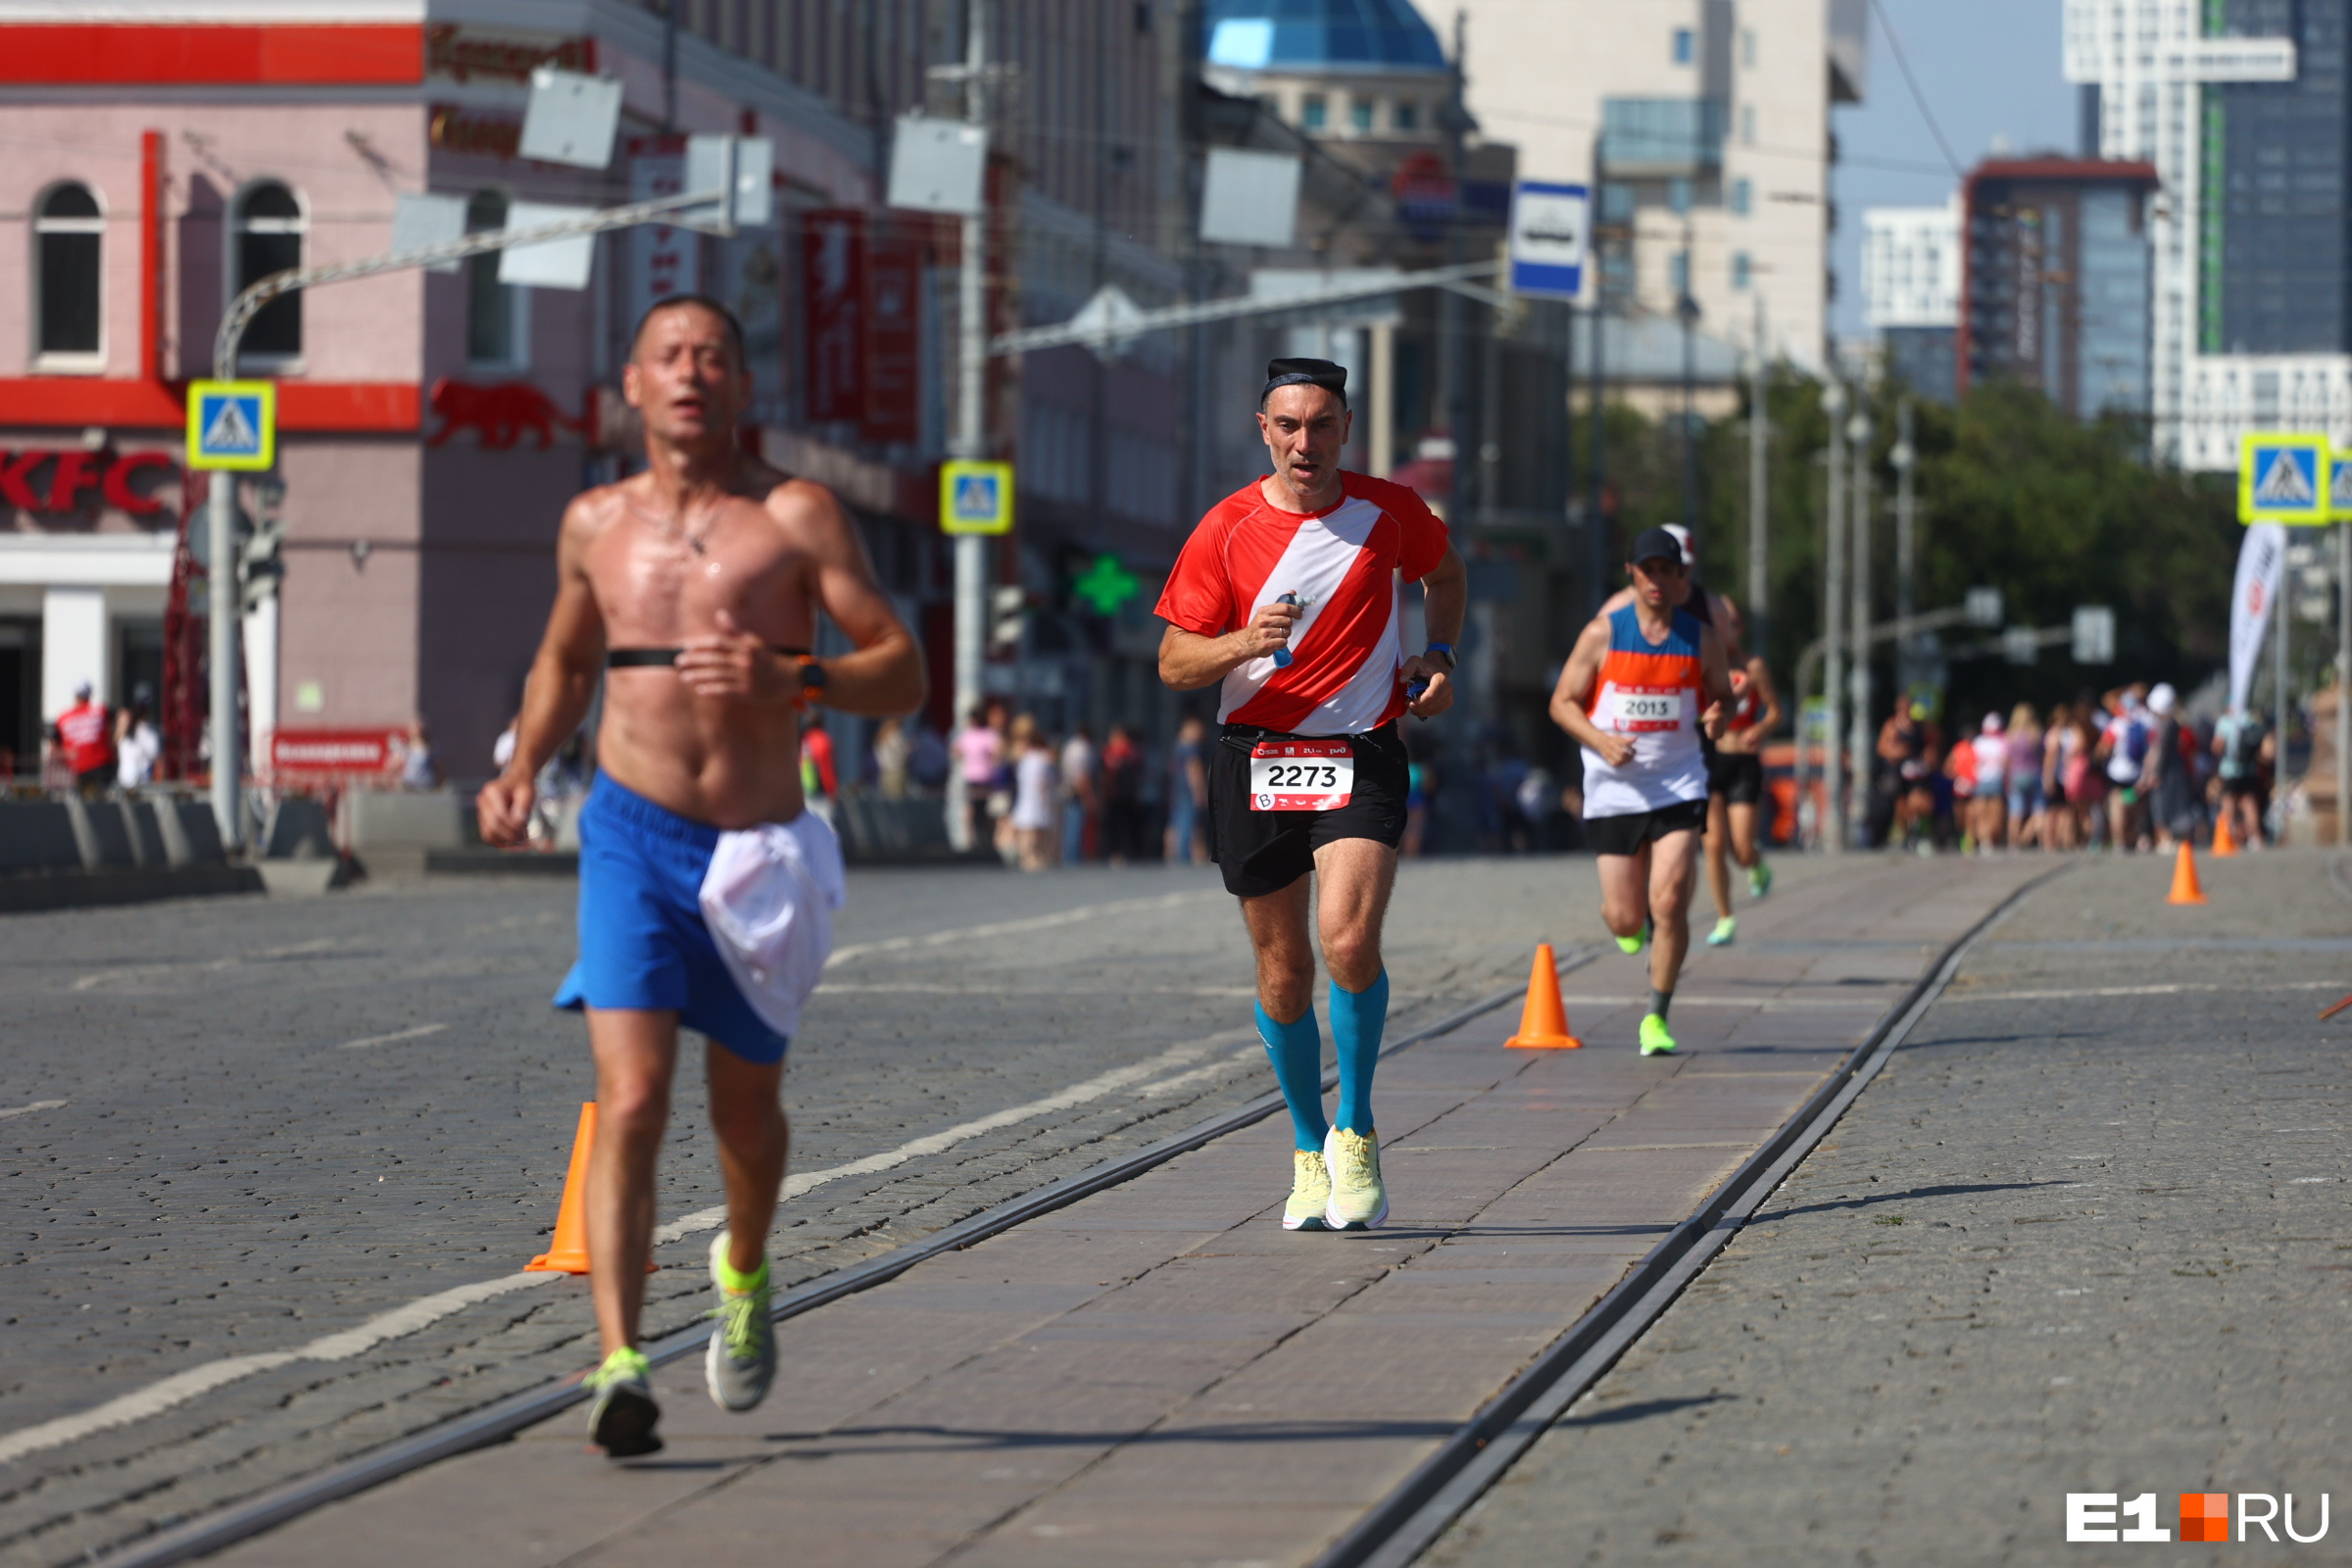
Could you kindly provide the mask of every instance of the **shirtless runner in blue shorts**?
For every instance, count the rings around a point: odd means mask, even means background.
[[[804,805],[799,759],[800,710],[813,699],[854,713],[905,714],[921,704],[925,685],[917,647],[880,588],[853,524],[828,489],[779,473],[742,452],[737,421],[752,393],[739,324],[717,302],[686,295],[655,305],[639,325],[622,389],[643,419],[648,469],[576,498],[561,525],[557,599],[528,682],[513,759],[477,802],[483,838],[496,846],[524,842],[539,766],[577,729],[603,677],[597,780],[581,819],[580,957],[556,1001],[584,1009],[597,1072],[598,1129],[588,1174],[587,1221],[592,1292],[605,1358],[592,1379],[591,1438],[612,1458],[658,1450],[658,1410],[637,1338],[655,1215],[654,1181],[682,1024],[706,1036],[709,1097],[727,1195],[728,1225],[710,1250],[719,1310],[706,1364],[711,1396],[726,1409],[749,1409],[765,1395],[775,1364],[764,1244],[784,1176],[788,1132],[780,1096],[787,1038],[830,933],[825,901],[839,901],[839,847]],[[728,877],[766,854],[792,895],[761,906],[784,911],[781,964],[799,983],[778,985],[773,964],[749,963],[726,917]],[[808,659],[820,607],[857,648],[820,663]]]

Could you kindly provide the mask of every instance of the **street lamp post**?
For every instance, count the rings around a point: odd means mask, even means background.
[[[1682,522],[1695,537],[1698,529],[1698,487],[1694,399],[1695,371],[1695,328],[1702,312],[1689,288],[1687,250],[1685,286],[1677,301],[1676,311],[1682,326],[1683,346],[1682,394]]]
[[[1833,369],[1820,400],[1829,427],[1824,612],[1828,652],[1825,683],[1824,772],[1827,822],[1823,830],[1824,848],[1830,854],[1842,853],[1846,846],[1845,772],[1840,721],[1845,696],[1845,537],[1844,491],[1846,476],[1845,427],[1846,392]],[[1800,716],[1799,745],[1804,745]]]
[[[1868,788],[1872,772],[1871,714],[1873,700],[1869,630],[1872,620],[1872,444],[1875,430],[1867,407],[1858,407],[1846,430],[1852,446],[1853,472],[1848,522],[1852,552],[1852,604],[1848,628],[1853,638],[1851,710],[1848,736],[1850,793],[1859,800]]]
[[[1888,457],[1896,471],[1898,483],[1896,503],[1896,618],[1907,622],[1916,612],[1916,542],[1914,409],[1908,397],[1900,403],[1898,438]],[[1907,635],[1897,644],[1897,702],[1902,700],[1917,677],[1917,638]]]
[[[1767,412],[1768,366],[1765,355],[1765,306],[1760,292],[1755,300],[1756,332],[1750,368],[1752,379],[1749,429],[1749,509],[1747,581],[1749,647],[1758,656],[1765,654],[1768,644],[1768,449],[1770,428]]]

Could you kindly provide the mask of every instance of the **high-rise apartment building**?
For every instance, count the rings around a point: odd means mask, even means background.
[[[1958,390],[1955,336],[1959,320],[1961,276],[1960,205],[1957,199],[1939,207],[1874,208],[1865,212],[1861,271],[1864,324],[1878,334],[1887,370],[1917,392],[1949,402]]]
[[[2164,192],[2151,208],[2152,274],[2151,407],[2156,454],[2191,469],[2234,468],[2242,433],[2263,428],[2313,429],[2352,442],[2352,270],[2346,213],[2352,202],[2352,106],[2345,89],[2348,0],[2067,0],[2066,75],[2095,94],[2098,154],[2152,163]]]
[[[1826,363],[1829,303],[1839,283],[1831,270],[1833,104],[1859,102],[1865,83],[1867,0],[1416,0],[1440,34],[1450,36],[1457,9],[1466,21],[1466,103],[1486,134],[1517,144],[1523,177],[1580,182],[1599,173],[1604,248],[1599,281],[1612,308],[1668,319],[1686,289],[1700,308],[1700,331],[1734,346],[1751,345],[1761,318],[1767,351],[1812,368]]]
[[[1958,386],[1964,392],[1973,381],[2005,378],[2033,386],[2080,419],[2114,414],[2143,419],[2150,410],[2150,256],[2144,211],[2157,182],[2154,168],[2143,163],[2047,159],[1985,162],[1970,172],[1961,196],[1964,268],[1957,338]]]

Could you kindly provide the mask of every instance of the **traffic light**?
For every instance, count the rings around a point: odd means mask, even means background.
[[[2077,664],[2104,664],[2113,662],[2115,655],[2116,621],[2111,607],[2080,606],[2074,610],[2072,625],[2072,658]]]
[[[275,597],[284,568],[280,554],[284,533],[284,523],[274,518],[259,521],[240,544],[237,564],[243,611],[250,613],[262,604]]]
[[[990,590],[989,652],[994,657],[1016,651],[1021,643],[1026,621],[1026,593],[1019,586],[999,586]]]

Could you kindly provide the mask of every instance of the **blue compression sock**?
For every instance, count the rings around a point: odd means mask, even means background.
[[[1276,1022],[1260,1003],[1255,1009],[1257,1028],[1270,1057],[1294,1122],[1296,1147],[1302,1151],[1321,1152],[1328,1132],[1322,1102],[1320,1031],[1311,1004],[1299,1018],[1289,1024]]]
[[[1374,1129],[1371,1097],[1372,1079],[1384,1033],[1389,996],[1389,984],[1385,969],[1374,983],[1361,993],[1349,993],[1333,980],[1328,990],[1340,1077],[1337,1125],[1348,1130],[1369,1135]]]

